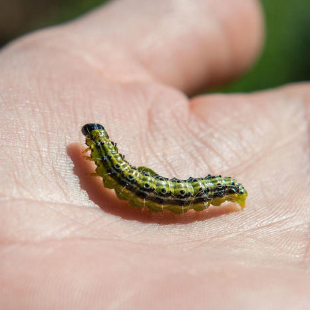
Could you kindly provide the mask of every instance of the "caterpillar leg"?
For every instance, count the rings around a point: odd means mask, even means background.
[[[83,156],[84,159],[88,161],[95,161],[97,160],[93,158],[88,156]]]
[[[100,176],[96,173],[87,173],[88,176],[95,177]]]
[[[86,149],[82,151],[82,154],[87,152],[91,150],[89,146],[87,149],[86,147]]]

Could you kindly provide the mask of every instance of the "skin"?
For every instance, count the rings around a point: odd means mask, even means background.
[[[310,83],[290,85],[257,93],[229,95],[197,95],[198,91],[228,82],[244,73],[255,60],[262,46],[263,36],[262,14],[258,2],[238,0],[153,1],[126,0],[114,2],[70,23],[34,33],[19,39],[3,49],[0,55],[1,180],[0,245],[0,309],[187,309],[191,307],[204,309],[308,309],[310,298],[310,225],[310,172],[309,153]],[[246,208],[240,213],[235,205],[213,208],[206,212],[175,215],[168,212],[155,214],[135,209],[118,200],[113,192],[103,188],[100,178],[86,175],[94,170],[94,164],[82,159],[84,138],[80,132],[81,126],[89,122],[97,122],[104,125],[129,162],[137,166],[144,165],[167,177],[203,176],[209,173],[235,177],[249,192]]]

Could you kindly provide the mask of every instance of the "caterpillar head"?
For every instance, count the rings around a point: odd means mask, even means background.
[[[81,130],[83,135],[88,137],[91,139],[93,139],[99,137],[103,137],[109,139],[109,137],[103,126],[101,124],[93,123],[88,123],[83,126]]]
[[[93,123],[88,123],[83,126],[81,130],[83,135],[86,136],[92,131],[95,130],[105,130],[103,126],[99,124]]]

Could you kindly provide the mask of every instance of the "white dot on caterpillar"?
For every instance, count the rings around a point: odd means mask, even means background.
[[[113,173],[111,172],[107,173],[104,174],[99,176],[105,177],[103,176],[111,175]]]
[[[128,182],[123,188],[119,194],[120,196],[124,190],[129,184]]]
[[[198,192],[197,193],[194,197],[194,198],[189,205],[189,210],[190,208],[190,207],[193,203],[193,202],[197,195],[201,193],[202,191],[202,190]]]

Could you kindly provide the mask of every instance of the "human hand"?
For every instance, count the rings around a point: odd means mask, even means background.
[[[222,84],[242,74],[254,61],[262,42],[262,19],[258,2],[237,0],[227,1],[147,1],[129,0],[114,2],[70,23],[38,32],[17,40],[5,48],[0,55],[1,149],[2,168],[1,189],[1,290],[0,301],[1,309],[264,309],[307,309],[309,301],[309,270],[310,266],[309,233],[309,153],[310,85],[302,84],[251,94],[219,95],[201,95],[188,99],[200,90]],[[156,214],[135,209],[118,200],[112,192],[103,188],[101,178],[92,178],[84,174],[94,171],[94,166],[81,158],[81,146],[74,143],[84,144],[84,138],[80,132],[81,126],[89,122],[102,123],[129,162],[137,166],[144,165],[167,177],[203,176],[209,173],[235,177],[248,191],[247,208],[242,212],[230,213],[236,206],[229,205],[204,212],[175,215],[168,212]]]

